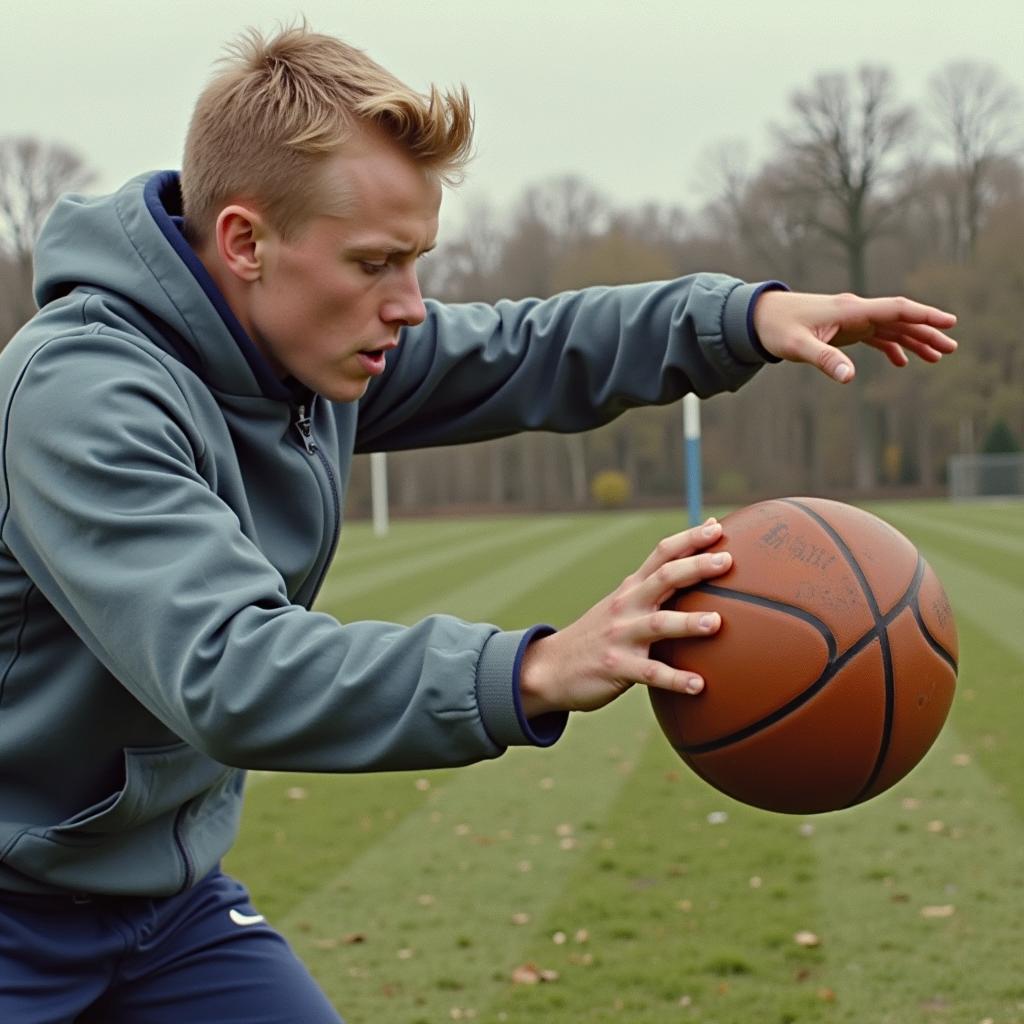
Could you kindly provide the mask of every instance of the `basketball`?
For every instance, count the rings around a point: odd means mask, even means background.
[[[734,563],[726,574],[679,592],[665,606],[680,611],[718,611],[723,624],[712,638],[672,640],[656,645],[655,654],[670,665],[695,671],[705,678],[705,689],[695,697],[651,689],[649,693],[660,728],[685,762],[704,780],[735,799],[771,811],[806,814],[841,809],[868,800],[897,783],[921,760],[941,730],[953,698],[958,665],[958,640],[952,609],[937,576],[906,537],[876,516],[848,504],[817,498],[782,498],[751,505],[722,518],[723,535],[708,551],[728,550]]]

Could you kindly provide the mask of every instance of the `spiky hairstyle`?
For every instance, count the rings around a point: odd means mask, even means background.
[[[432,84],[427,94],[414,91],[358,49],[334,37],[314,33],[304,24],[265,37],[251,28],[229,45],[221,67],[198,99],[188,131],[182,167],[182,188],[186,225],[193,240],[203,241],[224,204],[242,197],[257,204],[276,230],[292,235],[316,210],[320,198],[316,173],[326,158],[341,148],[363,126],[373,126],[405,150],[413,160],[448,184],[458,184],[472,151],[473,115],[466,87],[442,92]]]

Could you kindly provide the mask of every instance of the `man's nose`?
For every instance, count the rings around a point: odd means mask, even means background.
[[[381,310],[381,319],[386,323],[397,323],[409,326],[416,326],[426,319],[426,311],[421,292],[415,267],[410,265],[402,274],[396,277],[394,292],[386,298]]]

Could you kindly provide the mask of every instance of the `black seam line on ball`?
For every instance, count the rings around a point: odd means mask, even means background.
[[[855,557],[840,534],[826,519],[809,507],[797,501],[783,499],[787,503],[802,510],[828,533],[856,576],[872,613],[881,648],[885,687],[885,708],[882,735],[873,768],[865,785],[853,802],[858,802],[874,783],[880,773],[888,752],[891,742],[895,704],[895,685],[892,653],[885,622],[875,596],[865,575]],[[914,579],[919,584],[919,576],[923,573],[921,556],[918,554]]]
[[[837,653],[837,647],[834,635],[826,624],[805,609],[772,599],[704,582],[688,589],[688,592],[702,592],[723,598],[777,610],[803,621],[812,626],[824,639],[828,648],[828,662],[833,661]]]
[[[912,606],[913,615],[922,634],[928,644],[939,657],[948,664],[955,674],[958,672],[958,662],[934,637],[924,621],[920,608],[920,601],[915,601]]]
[[[836,657],[836,642],[828,627],[803,610],[783,603],[707,584],[701,584],[691,589],[715,594],[722,598],[733,599],[772,608],[806,621],[820,631],[828,644],[829,656],[821,675],[803,691],[781,707],[753,723],[725,736],[699,744],[672,744],[679,754],[698,755],[718,750],[750,737],[781,720],[811,699],[840,671],[878,637],[886,634],[887,627],[909,606],[913,606],[923,578],[924,562],[919,556],[917,569],[907,589],[889,612],[882,616],[880,625],[874,625],[841,655]],[[872,771],[871,782],[877,774]]]

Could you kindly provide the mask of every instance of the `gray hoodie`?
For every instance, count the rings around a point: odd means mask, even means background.
[[[597,426],[629,407],[737,388],[766,361],[748,322],[757,288],[721,275],[703,275],[650,285],[588,289],[543,300],[447,306],[429,302],[426,322],[403,332],[400,346],[359,403],[333,404],[273,376],[180,232],[178,178],[166,173],[137,178],[109,198],[63,198],[47,223],[37,250],[37,314],[0,355],[1,467],[0,482],[0,889],[161,896],[187,889],[215,865],[235,838],[246,769],[343,772],[453,766],[497,756],[512,744],[550,745],[564,728],[564,714],[526,721],[518,702],[518,667],[524,645],[544,627],[514,633],[438,614],[408,628],[381,622],[342,623],[310,608],[334,554],[352,453],[482,440],[526,429],[569,431]]]

